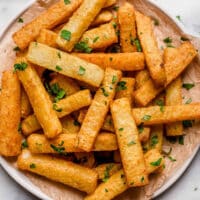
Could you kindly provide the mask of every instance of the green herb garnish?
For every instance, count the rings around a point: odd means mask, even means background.
[[[131,37],[131,44],[136,46],[138,52],[142,52],[142,49],[139,39],[135,38],[137,39],[135,39]]]
[[[59,51],[57,54],[60,59],[61,59],[61,53]]]
[[[144,131],[144,127],[142,122],[138,127],[138,130],[140,134]]]
[[[53,109],[58,112],[62,112],[62,108],[58,108],[57,106],[58,105],[54,103],[53,105]]]
[[[75,44],[74,48],[79,51],[87,53],[91,53],[92,52],[92,48],[90,48],[86,42],[82,41],[80,42],[76,44]]]
[[[31,165],[30,163],[30,168],[32,169],[36,168],[36,166],[33,162]]]
[[[85,73],[86,69],[84,67],[80,66],[79,68],[78,75],[79,75],[83,76]]]
[[[155,147],[156,144],[158,144],[158,136],[157,135],[153,135],[151,138],[150,142],[150,146],[153,147]]]
[[[28,64],[24,62],[20,62],[22,63],[16,63],[14,66],[14,72],[19,71],[23,71],[27,68]]]
[[[62,68],[61,67],[57,65],[56,68],[57,71],[62,71]]]
[[[60,144],[57,148],[56,146],[52,144],[50,145],[52,149],[56,152],[60,154],[63,154],[65,150],[64,146],[63,148],[62,146],[64,143],[61,145]]]
[[[23,149],[28,148],[28,144],[26,140],[24,140],[21,145],[22,150]]]
[[[101,88],[102,91],[104,96],[107,97],[109,96],[108,92],[103,88]]]
[[[160,166],[162,159],[163,158],[159,158],[157,161],[149,163],[153,166]]]
[[[127,89],[126,82],[125,81],[122,81],[118,82],[117,86],[116,91],[126,90]]]
[[[50,95],[54,96],[55,97],[54,102],[57,102],[62,99],[66,96],[66,91],[65,93],[64,89],[60,88],[59,84],[57,83],[55,83],[50,86],[49,86],[46,82],[45,87]]]
[[[17,45],[16,47],[13,48],[13,51],[17,51],[15,52],[20,51],[20,49]]]
[[[126,145],[129,147],[135,144],[137,144],[133,141],[130,142]]]
[[[156,105],[160,106],[160,111],[163,112],[164,112],[164,101],[162,99],[156,100],[155,104],[156,102]]]
[[[119,10],[119,6],[113,6],[113,10],[118,11]]]
[[[76,126],[80,126],[81,124],[76,120],[75,119],[73,124]]]
[[[94,38],[93,43],[96,43],[99,38],[98,36]]]
[[[19,23],[23,23],[24,22],[23,18],[20,17],[20,19],[19,17],[17,22]]]
[[[64,0],[64,2],[66,5],[71,3],[71,1],[69,0]]]
[[[113,76],[112,79],[112,84],[115,84],[117,80],[117,76]]]
[[[183,83],[182,86],[184,88],[187,90],[189,90],[195,86],[195,84],[193,83]]]
[[[122,131],[124,130],[124,128],[120,128],[117,130]]]
[[[184,145],[184,136],[179,136],[178,141],[180,145]]]
[[[104,178],[102,180],[103,182],[107,182],[108,178],[109,180],[110,175],[110,171],[113,167],[115,165],[111,164],[107,166],[106,167],[106,168],[104,172]]]
[[[71,37],[71,32],[67,30],[62,30],[61,33],[60,37],[68,41],[70,41]]]
[[[190,98],[184,103],[186,104],[190,104],[192,101],[192,99]]]
[[[142,119],[142,120],[147,121],[151,119],[151,115],[144,115]]]

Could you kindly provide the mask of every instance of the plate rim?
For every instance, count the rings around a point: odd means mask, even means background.
[[[12,166],[7,161],[4,157],[0,156],[0,164],[4,171],[17,183],[27,191],[34,195],[35,196],[41,199],[48,200],[53,200],[52,198],[48,196],[43,192],[36,186],[21,172]],[[197,145],[197,146],[188,160],[187,159],[181,167],[181,168],[176,170],[171,178],[160,188],[155,192],[154,193],[152,198],[156,198],[157,197],[166,191],[174,184],[177,182],[191,164],[193,160],[197,154],[200,148],[200,145]],[[0,40],[2,40],[6,32],[9,28],[15,22],[18,17],[22,14],[31,6],[37,1],[35,0],[29,0],[29,2],[13,17],[9,20],[8,25],[4,25],[0,32]],[[164,14],[165,14],[178,26],[180,30],[187,33],[184,26],[179,22],[173,19],[168,12],[163,6],[159,6],[155,4],[154,0],[146,0],[148,1],[154,6],[161,10]]]

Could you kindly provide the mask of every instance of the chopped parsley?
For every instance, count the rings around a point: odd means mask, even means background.
[[[196,85],[193,83],[183,83],[182,86],[184,88],[187,90],[193,89],[192,88]]]
[[[62,99],[66,96],[66,93],[64,89],[60,88],[59,84],[57,83],[55,83],[50,86],[49,86],[46,82],[45,87],[50,95],[54,96],[55,97],[54,102],[57,102]]]
[[[172,38],[168,37],[164,39],[163,42],[166,43],[167,47],[173,47],[172,42]]]
[[[33,162],[31,165],[30,163],[30,168],[32,169],[36,168],[36,166]]]
[[[75,44],[74,48],[79,51],[87,53],[91,53],[92,52],[92,48],[89,47],[87,43],[87,42],[82,41],[80,42],[76,44]]]
[[[134,185],[134,182],[131,182],[130,185]]]
[[[22,130],[22,126],[21,121],[18,125],[18,132],[21,132]]]
[[[159,158],[157,161],[149,163],[153,166],[160,166],[162,159],[163,158]]]
[[[144,182],[144,176],[142,176],[141,181],[142,182]]]
[[[108,59],[111,61],[114,59],[111,57]]]
[[[180,15],[177,15],[176,17],[181,23],[182,20]]]
[[[85,73],[86,69],[84,67],[80,66],[79,68],[78,75],[79,75],[83,76]]]
[[[117,130],[122,131],[124,130],[124,128],[120,128]]]
[[[177,160],[175,159],[171,156],[170,155],[172,151],[172,147],[169,148],[171,149],[167,152],[163,151],[162,152],[164,155],[166,157],[173,162],[175,162]]]
[[[117,80],[117,76],[113,76],[112,79],[112,84],[115,84]]]
[[[184,103],[186,104],[190,104],[192,101],[192,99],[190,98]]]
[[[159,26],[159,20],[153,17],[152,19],[154,23],[155,26]]]
[[[126,82],[125,81],[122,81],[118,82],[117,86],[116,91],[126,90],[127,89]]]
[[[144,131],[144,127],[142,122],[138,127],[139,134],[140,134]]]
[[[150,146],[153,147],[157,146],[155,145],[158,144],[158,136],[157,135],[153,135],[151,138],[150,142]]]
[[[19,71],[23,71],[27,68],[28,64],[24,62],[20,62],[22,63],[16,63],[14,66],[14,72]]]
[[[110,172],[114,165],[113,164],[109,164],[111,165],[106,166],[106,168],[104,172],[104,178],[102,180],[103,182],[107,182],[107,180],[108,180],[110,176]]]
[[[60,58],[61,60],[61,53],[59,52],[57,54],[59,59]]]
[[[58,105],[54,103],[53,105],[53,109],[58,112],[62,112],[62,108],[58,108],[57,106]]]
[[[70,41],[71,37],[71,32],[67,30],[62,30],[61,33],[60,37],[68,41]]]
[[[99,37],[98,36],[94,38],[93,43],[96,43],[98,41]]]
[[[65,150],[65,147],[62,147],[63,144],[64,144],[64,140],[62,144],[62,145],[60,143],[57,148],[55,145],[51,144],[50,147],[56,152],[60,154],[63,154]]]
[[[62,71],[62,68],[61,67],[57,65],[56,68],[57,71]]]
[[[112,24],[114,29],[118,28],[117,27],[117,26],[116,22],[113,22]]]
[[[184,145],[184,136],[179,136],[178,141],[180,145]]]
[[[17,22],[19,23],[23,23],[24,22],[23,18],[20,17],[20,19],[19,17]]]
[[[16,47],[13,48],[13,51],[17,51],[15,52],[20,51],[20,49],[17,45]]]
[[[147,121],[151,119],[151,115],[144,115],[142,119],[142,120]]]
[[[130,142],[126,145],[129,147],[135,144],[137,144],[133,141]]]
[[[184,120],[182,123],[184,128],[188,128],[193,126],[193,121],[191,120]]]
[[[104,89],[106,88],[101,88],[102,91],[104,96],[107,97],[109,96],[108,92]]]
[[[71,3],[71,1],[69,0],[64,0],[64,3],[67,5]]]
[[[22,150],[23,149],[28,148],[28,144],[26,140],[24,140],[21,145]]]
[[[105,192],[108,192],[108,190],[109,189],[105,188]]]
[[[160,111],[163,112],[164,112],[164,101],[161,99],[157,100],[156,101],[156,105],[160,106]]]
[[[136,46],[136,48],[138,52],[142,52],[142,49],[139,39],[136,38],[136,39],[131,38],[131,44]]]
[[[171,156],[166,156],[168,157],[170,161],[175,162],[177,160]]]

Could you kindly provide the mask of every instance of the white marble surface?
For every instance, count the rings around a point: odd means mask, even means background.
[[[199,152],[191,165],[177,183],[176,183],[168,190],[164,194],[157,198],[157,200],[200,200],[200,152]],[[195,35],[200,37],[200,19],[199,15],[200,7],[200,0],[175,0],[152,0],[158,5],[167,10],[176,21],[176,16],[181,16],[182,22],[181,22],[187,32]],[[0,200],[39,200],[33,196],[22,188],[9,177],[4,171],[0,166]],[[27,4],[28,0],[0,0],[0,30],[22,9],[25,4]]]

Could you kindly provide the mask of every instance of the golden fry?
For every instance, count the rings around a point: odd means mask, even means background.
[[[98,165],[95,169],[94,167],[95,170],[98,174],[98,178],[104,182],[108,180],[107,179],[122,168],[122,165],[118,163],[105,163],[107,164],[102,164]]]
[[[20,153],[21,149],[21,145],[22,137],[20,133],[19,134],[20,118],[21,115],[20,110],[20,83],[18,79],[16,74],[11,71],[4,71],[2,77],[1,91],[0,110],[0,118],[1,116],[0,125],[0,155],[7,156],[16,156]]]
[[[142,48],[144,53],[148,69],[152,78],[156,85],[161,86],[163,86],[164,85],[166,80],[165,71],[162,65],[163,65],[163,59],[161,53],[161,52],[158,47],[156,39],[154,35],[153,30],[151,18],[146,16],[139,12],[136,12],[136,20],[138,36],[141,43]]]
[[[84,0],[83,2],[77,10],[72,16],[66,24],[59,33],[59,36],[58,36],[56,41],[59,46],[63,49],[69,52],[71,52],[74,47],[74,45],[78,42],[82,35],[88,28],[91,24],[92,22],[101,10],[105,4],[106,0],[92,0],[94,1],[88,0]],[[63,37],[63,32],[65,32],[70,36],[66,38]]]
[[[23,150],[21,155],[18,158],[17,164],[19,169],[29,171],[55,181],[58,182],[68,185],[81,191],[87,192],[88,194],[92,193],[95,189],[97,185],[98,174],[93,170],[86,167],[81,166],[72,162],[57,158],[45,155],[41,155],[31,154],[29,150]]]
[[[133,92],[135,83],[135,79],[133,78],[123,77],[125,78],[120,79],[122,80],[120,81],[125,83],[125,88],[122,90],[117,91],[115,98],[117,99],[125,97],[129,99],[131,106],[133,103]]]
[[[115,132],[114,129],[112,118],[112,116],[111,115],[107,115],[105,119],[102,127],[100,128],[105,131],[109,131],[114,133]]]
[[[16,60],[16,64],[21,65],[23,64],[27,67],[22,71],[18,70],[17,73],[18,76],[23,85],[24,88],[29,98],[30,102],[32,106],[37,119],[42,127],[44,131],[44,134],[49,138],[53,138],[60,134],[62,131],[62,127],[60,122],[53,108],[53,105],[37,73],[33,67],[28,63],[27,63],[26,59],[22,57],[18,57]]]
[[[57,112],[58,117],[61,118],[67,115],[84,107],[88,106],[92,103],[92,99],[89,90],[83,90],[78,92],[63,99],[56,103],[54,103],[54,106]]]
[[[105,117],[109,109],[110,104],[113,99],[115,95],[116,87],[118,82],[121,78],[122,73],[119,71],[109,68],[107,68],[105,72],[105,76],[102,85],[98,90],[95,95],[91,105],[89,108],[87,113],[82,124],[80,131],[78,134],[77,143],[78,141],[78,147],[86,151],[90,151],[92,148],[95,141],[95,139],[103,124],[104,120]]]
[[[101,24],[107,23],[111,21],[113,17],[112,12],[111,12],[108,10],[103,10],[94,20],[91,25],[91,26],[95,27],[94,26],[102,25]]]
[[[26,93],[22,87],[21,90],[21,117],[24,118],[28,117],[31,113],[32,109],[30,102]]]
[[[65,4],[63,0],[60,0],[60,1],[52,6],[47,10],[37,17],[31,22],[27,24],[18,31],[13,35],[13,39],[17,45],[21,50],[24,50],[28,46],[30,42],[34,41],[39,34],[42,28],[43,29],[51,29],[57,25],[62,22],[63,19],[67,20],[72,14],[79,6],[82,2],[82,0],[71,0],[71,4]]]
[[[69,134],[74,133],[78,133],[79,129],[80,131],[80,126],[78,122],[77,124],[77,121],[73,119],[70,115],[67,116],[61,119],[62,126],[63,128],[63,132],[64,134],[71,133]]]
[[[87,196],[84,200],[108,200],[113,199],[113,198],[127,190],[129,188],[126,182],[125,174],[123,169],[121,169],[113,175],[105,182],[100,184],[93,193]],[[148,151],[144,156],[148,174],[152,173],[156,170],[163,166],[164,160],[164,159],[160,153],[155,149]],[[152,162],[160,162],[159,165],[155,166],[150,163],[154,163]],[[140,181],[142,182],[145,181],[143,176]]]
[[[136,29],[135,14],[135,10],[133,5],[127,2],[126,2],[119,7],[118,14],[118,18],[120,29],[120,41],[122,52],[133,52],[137,51],[135,44],[134,46],[134,41],[136,37]]]
[[[151,125],[162,124],[166,124],[178,121],[188,120],[199,119],[200,117],[200,104],[198,103],[194,104],[181,105],[171,106],[164,106],[161,110],[161,107],[159,106],[154,106],[143,108],[135,108],[131,111],[133,111],[133,115],[137,125],[139,125],[142,123],[144,123],[144,125]]]
[[[42,29],[39,34],[39,35],[36,40],[36,41],[40,43],[45,44],[51,47],[57,48],[58,46],[56,42],[57,34],[54,32],[50,30],[44,29]]]
[[[162,87],[156,87],[152,80],[153,79],[150,79],[148,80],[138,89],[134,92],[134,98],[137,105],[145,106],[153,100],[164,88]]]
[[[104,5],[104,7],[109,7],[113,5],[118,1],[116,0],[107,0]]]
[[[78,57],[89,62],[97,65],[103,68],[104,69],[108,67],[119,70],[126,71],[135,71],[144,69],[145,64],[144,63],[144,57],[143,53],[139,52],[134,52],[132,53],[96,53],[88,54],[78,53],[74,53],[73,55]]]
[[[96,65],[87,62],[67,53],[58,50],[39,43],[32,43],[30,44],[29,49],[27,57],[29,61],[35,64],[43,67],[60,73],[67,76],[87,83],[93,86],[98,87],[101,83],[102,79],[103,81],[104,72],[101,68]]]
[[[189,42],[184,42],[181,46],[176,49],[172,48],[166,48],[164,52],[164,68],[166,72],[167,81],[165,85],[167,86],[170,83],[177,78],[192,61],[197,54],[197,52],[194,46]]]
[[[60,134],[57,138],[52,140],[48,140],[44,135],[40,134],[33,134],[29,136],[27,141],[28,143],[29,148],[32,153],[58,153],[55,149],[54,147],[63,148],[62,153],[82,152],[84,152],[76,146],[75,142],[77,135],[78,134],[72,133],[68,133],[66,134]],[[97,137],[97,138],[94,145],[93,151],[110,151],[117,150],[118,148],[117,142],[115,134],[107,133],[100,133]]]
[[[35,115],[33,114],[34,115],[30,115],[22,121],[22,131],[25,136],[27,136],[34,132],[39,130],[42,129],[42,128]]]
[[[181,105],[182,103],[182,82],[180,77],[179,77],[170,84],[166,89],[166,93],[165,104],[166,106],[177,105]],[[166,126],[166,132],[167,136],[175,136],[182,135],[183,133],[183,127],[182,122],[174,122],[176,123],[168,124]]]
[[[84,33],[80,41],[87,42],[88,46],[93,49],[98,49],[110,46],[111,45],[118,42],[118,38],[115,32],[115,30],[112,24],[113,23],[107,23],[95,28],[89,30]]]
[[[150,76],[148,70],[145,69],[140,71],[136,74],[135,81],[135,89],[137,90],[145,84],[145,82],[147,82],[150,78]]]
[[[117,100],[116,100],[112,103],[111,108],[111,112],[113,120],[118,143],[122,161],[123,167],[126,177],[128,186],[132,187],[135,186],[139,186],[146,185],[148,182],[148,177],[146,173],[144,158],[141,144],[139,140],[139,135],[134,119],[132,115],[130,103],[128,99],[126,98],[122,98]],[[141,180],[142,176],[145,180],[143,182],[139,181],[139,182],[136,180]]]
[[[148,141],[150,136],[150,133],[151,129],[147,127],[143,127],[143,128],[141,131],[139,128],[138,132],[139,130],[139,139],[141,143],[144,143]]]

